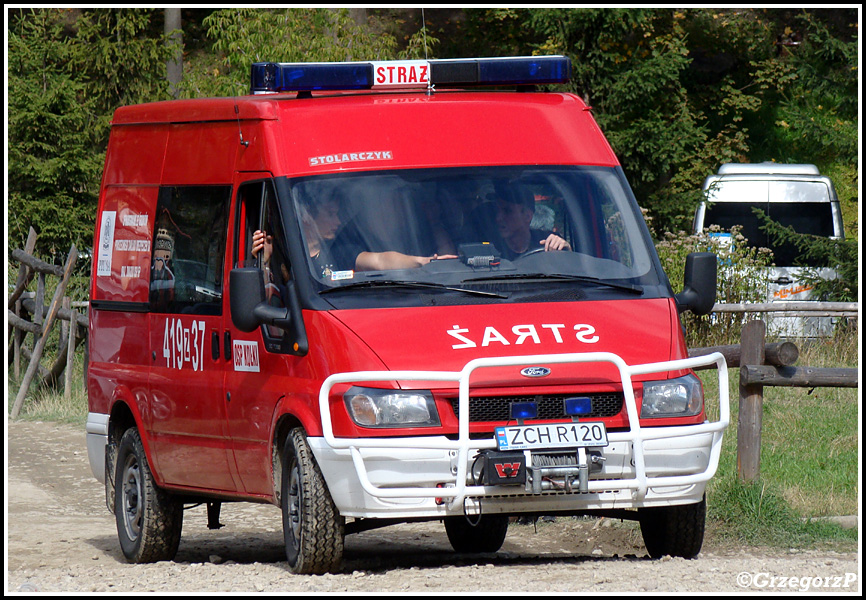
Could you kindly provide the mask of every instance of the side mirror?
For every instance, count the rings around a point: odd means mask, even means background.
[[[253,331],[262,324],[270,324],[287,330],[291,323],[289,308],[271,306],[266,301],[265,291],[262,271],[255,268],[235,268],[230,273],[229,285],[231,318],[234,325],[243,332],[249,332]]]
[[[695,315],[705,315],[710,313],[715,303],[717,288],[717,259],[716,254],[705,252],[691,253],[686,257],[683,291],[675,296],[680,313],[690,309]]]

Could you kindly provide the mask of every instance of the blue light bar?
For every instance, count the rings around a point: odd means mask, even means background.
[[[538,410],[537,402],[512,402],[510,408],[511,418],[516,420],[531,419],[537,418]]]
[[[527,85],[561,83],[566,83],[570,77],[571,67],[570,58],[563,56],[547,56],[545,57],[521,57],[439,60],[431,60],[431,75],[434,84],[446,85],[486,85],[490,86],[509,85]]]
[[[574,416],[581,416],[590,414],[592,410],[592,399],[589,397],[574,397],[572,398],[568,398],[564,400],[564,410],[567,415]]]
[[[401,88],[431,89],[436,85],[465,87],[527,85],[565,83],[570,79],[571,63],[567,56],[544,56],[540,57],[521,57],[387,61],[319,63],[280,63],[268,62],[254,63],[251,67],[251,94],[318,90],[323,91]]]
[[[254,63],[251,68],[251,93],[273,92],[353,90],[370,89],[373,84],[373,64],[368,62],[361,63]]]

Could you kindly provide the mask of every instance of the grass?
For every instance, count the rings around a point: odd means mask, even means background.
[[[858,532],[821,521],[813,522],[807,518],[859,514],[859,389],[764,387],[760,480],[750,485],[741,484],[737,472],[737,418],[739,369],[730,369],[731,423],[725,434],[718,474],[708,485],[708,539],[716,542],[785,548],[803,548],[830,545],[847,551],[857,544]],[[80,376],[75,382],[71,400],[65,401],[62,390],[31,393],[23,404],[19,419],[70,423],[83,426],[87,412],[86,392]],[[827,367],[857,367],[859,362],[857,330],[834,338],[807,345],[800,343],[800,366]],[[700,371],[708,399],[717,394],[714,371]],[[11,411],[17,387],[10,374],[8,378],[7,411]],[[714,404],[708,401],[711,419]],[[74,371],[82,373],[80,361]]]
[[[708,486],[708,523],[711,534],[720,540],[777,547],[808,547],[830,543],[848,547],[858,541],[858,530],[846,530],[825,521],[809,521],[811,517],[854,515],[859,513],[859,389],[765,387],[761,439],[760,478],[748,486],[739,481],[737,470],[737,418],[739,369],[730,369],[731,423],[726,432],[718,473]],[[857,335],[855,331],[810,345],[801,343],[800,366],[825,367],[854,367],[858,366]],[[702,371],[707,397],[711,399],[717,388],[708,371]]]

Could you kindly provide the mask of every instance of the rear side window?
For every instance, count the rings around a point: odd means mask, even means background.
[[[160,188],[156,216],[154,220],[153,245],[150,284],[150,310],[154,312],[217,315],[221,314],[223,271],[228,210],[231,193],[231,186],[165,186]]]

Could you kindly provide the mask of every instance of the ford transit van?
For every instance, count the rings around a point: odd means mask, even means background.
[[[536,91],[536,86],[567,81],[571,62],[562,56],[369,63],[256,63],[250,96],[174,101],[119,108],[114,115],[99,200],[91,293],[87,439],[93,474],[104,483],[123,553],[132,563],[173,559],[181,535],[184,505],[204,501],[213,528],[227,502],[271,503],[281,511],[288,567],[299,574],[339,570],[345,535],[405,521],[441,520],[455,551],[496,552],[504,541],[511,515],[603,515],[639,520],[650,555],[696,556],[703,540],[706,484],[717,468],[728,411],[727,371],[721,354],[689,360],[679,316],[684,309],[706,314],[714,304],[716,257],[706,253],[689,256],[683,292],[674,295],[620,165],[585,104],[573,94]],[[706,396],[694,368],[717,367],[718,391]]]

